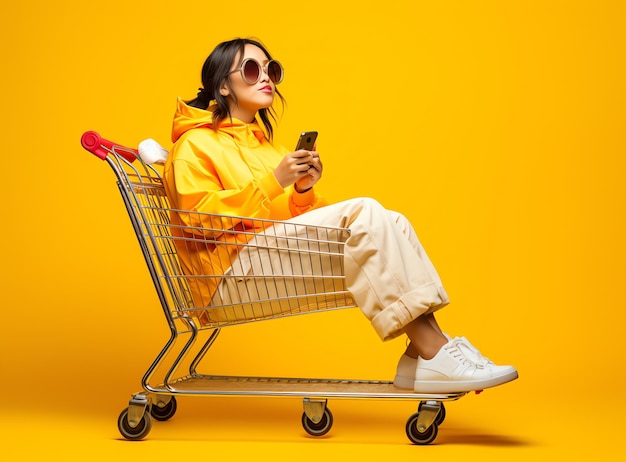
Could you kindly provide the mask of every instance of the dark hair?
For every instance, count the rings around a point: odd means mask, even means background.
[[[224,83],[230,88],[229,77],[232,64],[239,53],[240,63],[243,61],[245,45],[250,44],[259,48],[267,55],[268,60],[272,59],[271,55],[259,41],[245,38],[237,38],[232,40],[221,43],[215,47],[204,63],[201,73],[202,88],[200,88],[196,98],[186,103],[190,106],[206,110],[212,100],[216,100],[216,107],[212,109],[213,128],[216,129],[222,120],[232,117],[226,98],[219,92]],[[273,128],[272,121],[275,121],[275,112],[272,107],[261,109],[257,112],[267,132],[270,141],[273,135]],[[276,93],[284,105],[285,100],[281,93],[276,88]],[[231,92],[236,102],[236,95]]]

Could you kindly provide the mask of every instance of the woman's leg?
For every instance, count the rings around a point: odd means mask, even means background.
[[[386,340],[402,334],[404,327],[421,316],[431,313],[448,304],[449,300],[436,271],[418,240],[408,220],[398,213],[388,211],[374,199],[358,198],[314,210],[288,221],[314,225],[346,227],[350,229],[350,235],[345,243],[344,256],[346,283],[361,310],[366,315],[381,338]]]
[[[410,357],[416,359],[420,356],[426,358],[432,358],[444,344],[448,342],[449,338],[445,336],[438,324],[433,313],[428,313],[419,317],[407,325],[404,330],[410,342],[405,353]],[[401,214],[394,211],[389,211],[389,215],[402,231],[414,249],[416,253],[424,263],[425,267],[434,280],[440,280],[437,272],[430,260],[419,240],[411,223]]]
[[[434,314],[430,313],[419,317],[407,325],[404,330],[410,341],[405,354],[415,359],[419,357],[430,359],[435,356],[442,346],[446,344],[448,340],[439,327],[435,319]]]
[[[513,366],[497,366],[485,357],[464,337],[452,338],[442,332],[432,312],[427,312],[406,325],[403,331],[411,341],[399,361],[394,383],[403,388],[411,388],[418,392],[443,392],[466,391],[496,386],[517,378],[517,372]],[[400,214],[390,211],[389,214],[411,244],[434,281],[440,280],[437,273],[425,252],[410,222]]]

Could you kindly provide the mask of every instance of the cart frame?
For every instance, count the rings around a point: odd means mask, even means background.
[[[144,374],[141,382],[143,390],[132,395],[128,407],[123,410],[118,419],[118,427],[124,438],[132,440],[143,439],[151,431],[152,419],[167,420],[176,413],[176,396],[222,395],[239,396],[278,396],[299,397],[303,399],[302,425],[306,432],[314,436],[325,435],[333,425],[333,417],[327,405],[328,398],[354,399],[363,398],[419,401],[418,411],[408,418],[405,431],[408,437],[414,444],[428,444],[436,438],[439,426],[446,416],[443,402],[456,400],[468,393],[422,394],[397,388],[389,380],[364,380],[313,378],[232,376],[200,374],[197,369],[224,327],[248,322],[336,309],[355,307],[348,291],[340,287],[332,293],[336,303],[329,307],[282,312],[268,316],[221,320],[207,323],[198,322],[199,308],[193,305],[192,295],[178,260],[175,240],[182,237],[173,233],[170,212],[181,212],[171,208],[163,186],[161,175],[155,166],[143,162],[138,150],[118,145],[100,137],[98,133],[90,131],[83,134],[80,142],[84,148],[108,164],[116,175],[117,185],[133,228],[170,330],[170,337]],[[251,220],[246,217],[202,214],[220,221],[224,219]],[[262,220],[264,228],[285,223],[273,220]],[[334,247],[342,248],[343,240],[333,241]],[[349,233],[348,229],[335,228],[339,232]],[[268,298],[267,302],[278,301]],[[193,236],[187,240],[197,240]],[[330,276],[336,279],[342,276]]]

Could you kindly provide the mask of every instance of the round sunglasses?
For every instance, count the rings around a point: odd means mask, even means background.
[[[256,83],[261,79],[262,71],[266,73],[270,79],[274,84],[278,84],[282,82],[284,75],[284,70],[281,64],[275,60],[270,60],[265,65],[261,65],[256,59],[248,58],[244,60],[239,68],[229,72],[229,75],[236,72],[241,72],[242,79],[248,84],[252,85]]]

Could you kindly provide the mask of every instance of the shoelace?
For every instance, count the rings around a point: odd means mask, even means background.
[[[444,347],[448,352],[451,356],[462,364],[468,366],[475,366],[475,363],[468,358],[465,353],[460,347],[461,343],[455,340],[450,343]]]
[[[459,338],[457,337],[450,342],[445,348],[450,352],[451,356],[458,360],[465,365],[473,365],[479,368],[483,369],[489,365],[489,360],[481,355],[465,338]],[[476,359],[471,358],[476,356]]]
[[[482,365],[483,368],[494,363],[491,360],[482,355],[480,351],[464,337],[460,337],[459,340],[461,342],[470,349],[472,353],[476,358],[476,363]]]

